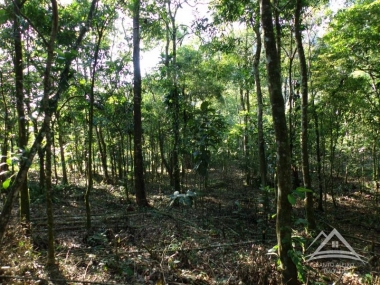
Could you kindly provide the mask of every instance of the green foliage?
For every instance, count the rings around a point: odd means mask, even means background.
[[[371,274],[367,273],[368,274],[365,274],[363,278],[362,277],[362,281],[365,283],[363,284],[374,284],[373,281],[373,276]]]
[[[211,149],[217,150],[217,145],[223,141],[227,126],[223,116],[214,109],[211,105],[209,101],[205,101],[199,106],[201,107],[194,110],[188,122],[188,125],[191,137],[190,144],[195,165],[194,169],[202,176],[206,176],[211,159]]]
[[[292,250],[288,252],[292,260],[296,266],[297,267],[298,279],[304,283],[306,282],[307,276],[307,270],[303,262],[303,256],[301,252],[296,250]]]
[[[293,190],[291,194],[288,194],[288,202],[295,206],[297,199],[303,199],[305,195],[306,192],[313,192],[312,190],[301,187],[299,187],[294,190]]]
[[[298,274],[298,280],[300,280],[304,284],[307,280],[307,272],[313,269],[305,263],[304,248],[305,248],[306,240],[304,237],[300,236],[292,236],[292,241],[293,249],[288,252],[288,254],[291,258],[295,265],[296,265]],[[267,250],[269,255],[274,255],[278,257],[278,245],[274,245],[271,249]],[[281,265],[279,257],[277,262],[278,266],[282,266]]]

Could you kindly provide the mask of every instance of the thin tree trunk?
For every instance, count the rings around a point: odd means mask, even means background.
[[[293,41],[291,37],[290,42],[290,49],[291,55],[289,52],[288,56],[289,60],[288,71],[289,93],[288,102],[289,106],[288,115],[289,136],[290,154],[290,158],[292,166],[291,165],[292,173],[292,185],[293,189],[299,187],[300,185],[298,176],[298,172],[297,161],[294,160],[293,150],[294,148],[295,133],[293,119],[294,114],[293,110],[294,98],[295,93],[293,83],[293,64],[296,53],[296,48],[293,52]]]
[[[16,95],[16,104],[18,119],[18,145],[20,153],[23,157],[23,153],[26,149],[27,145],[27,133],[26,118],[24,108],[24,95],[23,70],[24,66],[23,62],[22,39],[20,17],[21,19],[21,9],[24,2],[20,0],[16,0],[13,2],[14,8],[13,36],[14,42],[14,47],[15,51],[14,58],[15,85]],[[27,177],[26,177],[21,187],[20,192],[20,218],[29,221],[30,219],[30,211],[29,192],[27,184]]]
[[[313,102],[313,115],[315,128],[316,142],[316,148],[317,168],[317,175],[318,181],[319,195],[318,206],[318,210],[323,211],[323,199],[322,170],[322,165],[320,141],[319,120],[317,113],[316,108],[314,104],[314,99]]]
[[[167,1],[168,5],[168,10],[171,23],[171,31],[172,53],[172,70],[171,74],[173,87],[172,85],[171,95],[173,100],[173,105],[172,109],[173,113],[173,131],[174,135],[173,154],[173,167],[174,189],[176,191],[180,191],[180,171],[179,154],[180,126],[179,117],[180,110],[179,93],[178,86],[176,61],[177,47],[177,34],[176,19],[176,14],[178,7],[176,7],[174,12],[172,12],[171,7],[171,0]]]
[[[309,167],[308,137],[308,72],[306,60],[302,40],[301,22],[302,2],[301,0],[296,0],[295,21],[295,35],[297,46],[297,50],[299,58],[301,78],[302,109],[301,130],[301,141],[302,163],[303,177],[304,187],[311,190],[311,181]],[[316,223],[314,215],[313,200],[313,192],[306,192],[306,216],[309,230],[316,230]]]
[[[142,146],[142,132],[141,109],[142,92],[141,85],[140,55],[140,28],[139,24],[140,20],[140,0],[134,0],[133,13],[133,56],[134,78],[134,89],[133,87],[134,95],[134,176],[135,180],[136,202],[140,207],[145,207],[149,206],[146,196],[144,177],[143,161]]]
[[[89,97],[90,101],[89,116],[88,143],[88,159],[87,164],[88,162],[87,168],[88,174],[87,172],[88,183],[86,191],[84,196],[86,211],[86,225],[88,233],[91,229],[91,214],[90,195],[93,189],[93,144],[93,138],[94,116],[94,91],[97,65],[99,56],[100,46],[103,36],[103,32],[106,25],[106,20],[99,29],[98,27],[97,43],[95,47],[94,56],[94,60],[92,69],[91,84],[90,92]]]
[[[102,128],[101,126],[97,127],[96,126],[96,130],[98,141],[99,149],[101,158],[102,168],[103,168],[104,180],[106,183],[110,183],[111,181],[108,173],[107,160],[107,146],[104,139]]]
[[[57,119],[59,127],[58,136],[58,141],[60,150],[60,154],[62,173],[62,178],[61,182],[63,185],[67,185],[68,183],[67,169],[66,165],[65,154],[63,137],[61,132],[62,128],[60,126],[60,122],[58,117]]]
[[[270,0],[261,0],[261,19],[264,32],[267,68],[268,84],[272,109],[272,113],[277,144],[277,168],[278,190],[276,224],[276,230],[278,246],[278,251],[282,267],[282,280],[283,284],[294,285],[298,284],[297,277],[297,269],[291,257],[291,252],[293,251],[291,238],[292,228],[292,206],[288,200],[288,196],[291,192],[291,166],[289,145],[285,114],[285,106],[281,88],[281,73],[273,26],[272,9]]]
[[[158,133],[159,131],[158,137],[159,141],[159,145],[161,160],[162,164],[161,169],[161,174],[165,173],[164,172],[164,167],[168,173],[169,176],[170,186],[172,186],[174,185],[174,181],[172,168],[165,157],[164,146],[164,137],[162,133],[160,127]]]
[[[9,188],[6,202],[0,216],[0,242],[3,237],[10,219],[14,199],[19,192],[26,177],[35,155],[37,151],[40,147],[45,135],[46,130],[50,124],[51,116],[44,118],[42,125],[29,151],[25,153],[25,158],[21,164],[14,182]],[[64,68],[60,75],[60,79],[58,84],[58,88],[54,96],[49,101],[50,104],[48,112],[51,115],[56,111],[61,94],[68,88],[68,84],[70,68],[73,58],[66,60]],[[77,51],[81,44],[85,34],[89,27],[95,11],[95,6],[98,0],[93,0],[91,6],[85,25],[81,29],[78,37],[71,51]]]
[[[52,143],[53,145],[51,126],[53,112],[50,111],[50,107],[49,96],[51,92],[51,69],[53,61],[55,45],[55,42],[58,30],[58,5],[56,0],[51,0],[52,8],[52,28],[50,38],[47,49],[47,56],[46,65],[44,73],[44,95],[42,100],[42,104],[45,114],[45,118],[48,122],[45,127],[46,139],[46,167],[45,171],[46,183],[46,209],[48,229],[48,248],[47,265],[55,265],[55,258],[54,227],[52,200]]]
[[[54,219],[53,215],[52,192],[52,137],[52,133],[49,125],[46,129],[46,166],[45,173],[46,181],[45,185],[46,185],[45,189],[46,193],[46,210],[48,230],[48,246],[47,265],[55,265],[55,252],[54,229]]]
[[[3,104],[4,112],[4,126],[3,139],[1,149],[0,170],[0,183],[2,183],[7,179],[8,175],[9,166],[7,163],[8,152],[9,144],[9,139],[8,134],[11,128],[11,124],[9,118],[9,113],[8,106],[5,95],[4,88],[3,74],[0,70],[0,88],[1,96]]]
[[[267,164],[265,150],[265,143],[263,127],[263,99],[261,87],[261,81],[259,68],[262,46],[261,36],[260,29],[260,20],[256,18],[252,24],[256,37],[256,51],[254,57],[253,68],[256,86],[257,110],[257,115],[258,137],[258,151],[261,183],[261,187],[265,188],[267,184]],[[260,11],[257,11],[258,16]]]
[[[93,105],[94,101],[94,97],[93,86],[91,86],[90,97],[89,119],[88,132],[88,143],[87,150],[88,148],[87,159],[87,187],[85,192],[84,197],[86,212],[86,228],[89,233],[91,229],[91,214],[90,195],[92,191],[93,187],[93,168],[92,170],[93,162],[93,158],[92,154],[93,150],[92,148],[93,136],[93,115],[94,109]],[[93,70],[93,79],[95,76],[95,70]],[[91,81],[94,82],[94,80]]]

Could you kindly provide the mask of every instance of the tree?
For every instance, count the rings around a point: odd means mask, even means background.
[[[55,265],[54,231],[53,209],[52,200],[52,146],[53,144],[51,126],[53,112],[50,111],[50,107],[49,97],[52,85],[51,80],[51,72],[54,56],[55,45],[58,29],[58,5],[56,0],[51,0],[52,10],[52,24],[51,33],[47,48],[47,57],[43,81],[44,89],[44,93],[41,105],[45,113],[45,117],[49,122],[46,127],[46,168],[45,172],[46,178],[46,185],[45,189],[46,193],[46,209],[48,228],[48,250],[47,265]]]
[[[149,205],[147,201],[146,196],[143,168],[142,141],[142,133],[141,110],[142,91],[141,84],[140,57],[140,0],[134,0],[133,5],[133,57],[134,77],[133,92],[134,108],[133,106],[134,114],[134,175],[135,181],[136,201],[139,206],[144,207]]]
[[[48,108],[47,112],[48,116],[45,116],[42,124],[30,149],[24,154],[24,158],[21,163],[19,171],[18,171],[13,183],[8,189],[7,198],[0,216],[0,241],[3,237],[10,218],[14,199],[19,192],[27,176],[28,171],[31,165],[35,155],[41,146],[47,130],[49,128],[51,121],[51,117],[57,108],[59,100],[63,92],[65,92],[69,86],[68,83],[70,79],[70,67],[72,62],[76,56],[72,56],[72,52],[77,52],[81,45],[83,39],[90,26],[91,21],[94,14],[96,4],[99,0],[93,0],[85,24],[81,28],[78,36],[70,51],[69,56],[64,61],[64,66],[59,77],[57,89],[54,95],[49,100]],[[41,109],[44,113],[45,110]]]
[[[325,159],[329,167],[329,176],[326,184],[334,195],[334,178],[340,174],[338,170],[343,150],[358,154],[346,158],[346,178],[352,168],[352,175],[357,177],[363,184],[364,172],[353,173],[355,168],[349,167],[361,162],[358,150],[364,147],[373,150],[372,169],[373,178],[377,177],[373,167],[376,163],[376,149],[378,148],[377,131],[380,125],[379,116],[380,96],[379,87],[380,71],[378,67],[376,56],[379,52],[379,47],[377,38],[378,30],[378,17],[380,9],[379,1],[359,1],[347,9],[339,11],[332,19],[326,33],[317,45],[317,57],[312,66],[313,83],[316,99],[313,113],[316,123],[318,119],[321,136],[321,145],[326,145],[330,155]],[[336,200],[333,195],[333,205],[337,205]],[[343,144],[346,140],[350,141],[350,145]],[[325,163],[322,159],[322,170]],[[350,121],[353,116],[355,120]],[[352,139],[356,143],[351,143]]]
[[[256,49],[254,57],[253,68],[254,75],[255,79],[256,90],[257,106],[257,117],[258,139],[258,148],[259,162],[261,183],[261,187],[265,188],[267,185],[267,164],[265,150],[265,145],[263,125],[263,97],[262,93],[261,84],[260,70],[259,68],[261,55],[262,45],[260,27],[260,19],[259,17],[260,13],[260,9],[259,4],[256,11],[256,16],[254,20],[252,18],[252,24],[256,37]]]
[[[298,284],[297,277],[297,269],[291,257],[292,246],[292,242],[291,238],[292,230],[291,226],[292,222],[292,205],[288,200],[288,196],[291,192],[291,179],[290,170],[291,168],[289,142],[285,116],[285,106],[281,88],[281,73],[273,25],[272,9],[270,0],[261,0],[261,20],[265,39],[264,43],[266,56],[266,63],[268,82],[268,87],[271,101],[273,122],[274,126],[277,145],[277,168],[278,190],[277,201],[276,230],[278,246],[278,251],[282,267],[282,280],[284,284]]]
[[[108,17],[101,17],[102,19],[100,23],[95,23],[96,33],[96,38],[95,49],[93,57],[93,62],[91,74],[91,80],[89,96],[89,116],[88,139],[88,147],[87,170],[88,171],[87,176],[88,182],[86,191],[84,197],[85,201],[87,221],[86,225],[89,232],[91,228],[91,216],[90,195],[93,189],[93,141],[94,119],[94,109],[95,101],[94,97],[95,87],[95,83],[100,50],[104,34],[104,31],[108,24]]]
[[[302,41],[301,20],[301,15],[303,7],[301,0],[296,0],[295,19],[295,37],[297,45],[297,50],[299,58],[301,81],[302,110],[301,129],[301,142],[302,162],[302,166],[304,187],[311,190],[311,182],[309,166],[308,138],[308,71],[305,54]],[[306,215],[309,229],[312,230],[316,229],[316,224],[314,216],[313,201],[313,192],[306,192]]]
[[[26,122],[24,98],[24,77],[23,72],[24,66],[22,44],[22,35],[20,19],[22,18],[21,11],[24,1],[16,0],[13,4],[13,11],[14,9],[13,17],[14,49],[15,49],[14,62],[15,83],[16,103],[18,118],[18,144],[20,155],[20,160],[23,160],[23,155],[26,150],[28,142],[27,127]],[[27,177],[25,179],[20,190],[20,218],[29,221],[30,217],[29,192],[27,182]]]
[[[241,89],[241,103],[244,113],[245,128],[243,138],[244,149],[246,152],[244,156],[246,160],[247,176],[247,183],[250,184],[250,172],[252,157],[250,150],[253,144],[250,142],[248,129],[253,128],[247,124],[253,119],[248,120],[250,112],[249,90],[253,89],[251,85],[255,84],[257,108],[257,139],[259,163],[259,169],[261,185],[264,189],[267,184],[267,164],[265,150],[265,143],[263,125],[263,99],[261,87],[260,67],[260,63],[262,49],[262,45],[260,27],[260,4],[247,1],[235,2],[220,0],[216,2],[217,13],[215,22],[225,24],[225,22],[233,22],[238,20],[242,23],[246,23],[246,45],[249,32],[249,25],[253,29],[255,44],[254,53],[252,57],[251,50],[245,49],[243,53],[238,48],[241,39],[237,38],[237,44],[234,44],[234,50],[237,54],[237,57],[241,57],[241,63],[238,69],[241,69],[242,76]],[[254,76],[252,81],[252,72]]]

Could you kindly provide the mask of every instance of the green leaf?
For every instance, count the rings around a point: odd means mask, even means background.
[[[9,14],[4,10],[0,10],[0,25],[2,25],[6,23],[10,18]]]
[[[295,191],[303,193],[306,192],[312,193],[314,191],[303,187],[299,187],[295,189],[297,190]]]
[[[3,189],[5,189],[9,188],[11,180],[11,177],[9,177],[9,178],[5,180],[2,184]]]
[[[208,108],[208,106],[211,104],[207,101],[204,101],[201,105],[201,107],[200,107],[202,111],[202,112],[206,112]]]
[[[278,249],[278,245],[273,246],[271,249],[268,250],[268,254],[277,254]]]
[[[287,195],[289,203],[291,203],[291,205],[295,205],[296,201],[296,199],[292,194],[288,194],[288,197]]]

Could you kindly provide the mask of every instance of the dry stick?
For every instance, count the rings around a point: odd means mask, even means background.
[[[92,263],[92,257],[88,263],[83,276],[83,278],[84,280],[87,274],[87,271],[89,267]]]
[[[69,248],[66,254],[66,256],[64,264],[66,264],[70,253],[71,248]]]
[[[164,250],[162,253],[160,265],[161,271],[162,276],[164,284],[166,284],[166,280],[163,267],[163,264],[166,251],[166,246]]]
[[[38,281],[55,282],[66,282],[75,283],[90,284],[109,285],[124,285],[124,283],[109,283],[105,282],[89,281],[74,280],[62,279],[55,279],[47,278],[49,279],[44,278],[32,277],[14,276],[10,275],[0,275],[0,279],[3,278],[9,279],[28,280]]]
[[[344,272],[343,269],[339,277],[339,279],[333,284],[338,285],[339,284],[343,276]]]

